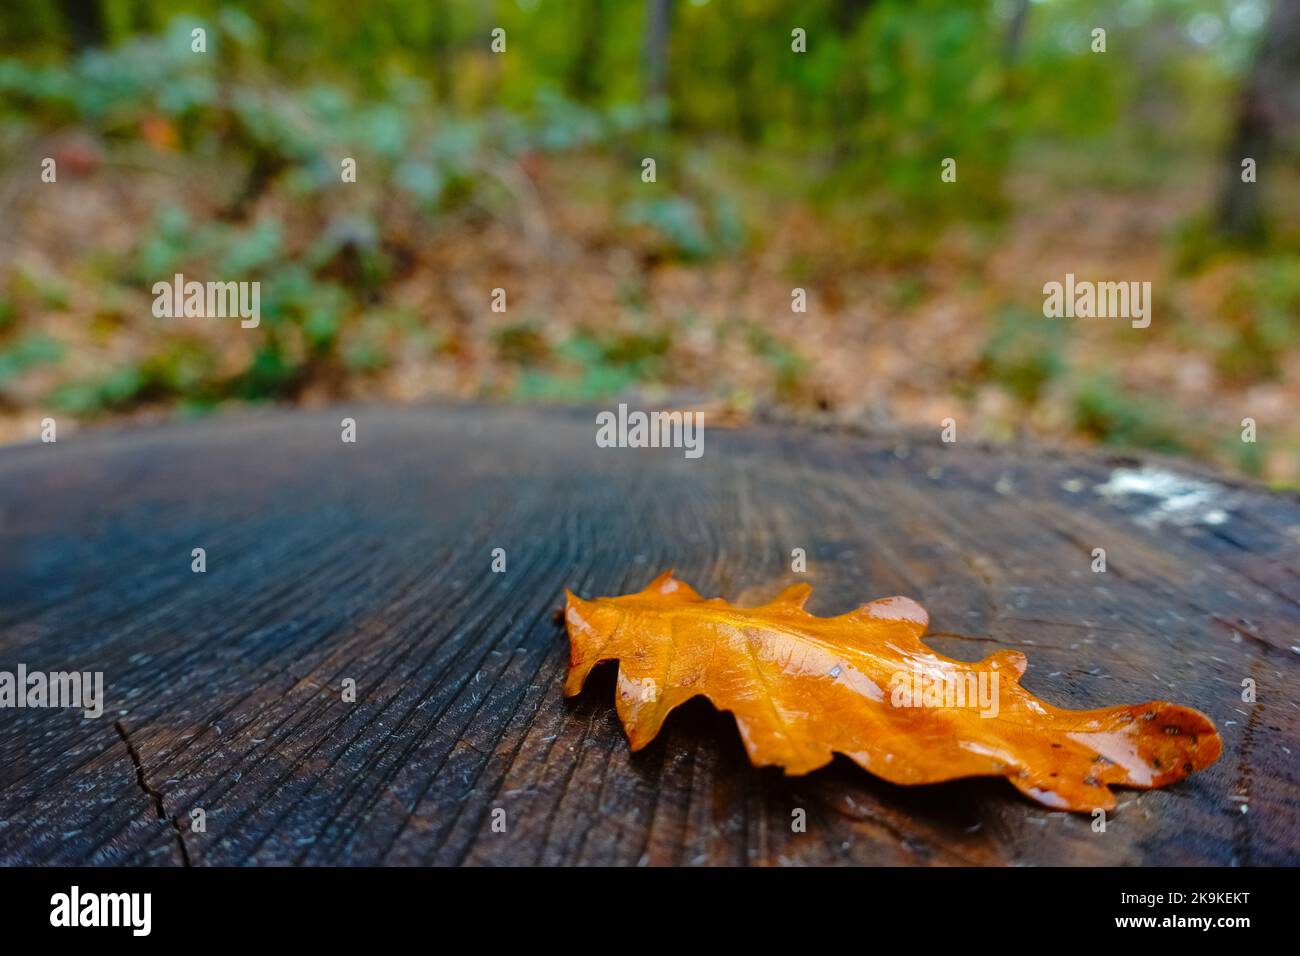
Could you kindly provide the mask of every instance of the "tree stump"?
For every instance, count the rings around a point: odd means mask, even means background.
[[[0,861],[12,864],[1294,864],[1300,861],[1300,500],[1161,460],[942,443],[937,435],[867,436],[772,427],[708,428],[703,458],[687,460],[678,449],[598,449],[592,412],[479,407],[359,408],[274,413],[88,434],[0,451],[0,669],[104,671],[106,707],[98,720],[69,709],[0,709]],[[1103,834],[1088,816],[1054,812],[1023,798],[1002,778],[907,788],[884,783],[842,759],[804,778],[749,766],[732,718],[698,699],[672,715],[654,744],[632,755],[613,708],[614,665],[604,665],[577,699],[560,696],[568,644],[557,615],[565,585],[585,596],[626,593],[669,566],[702,593],[757,604],[798,579],[814,585],[810,611],[826,616],[893,593],[917,598],[931,613],[930,647],[968,661],[1005,647],[1028,654],[1027,690],[1061,707],[1081,708],[1164,699],[1202,709],[1221,730],[1225,754],[1214,766],[1162,791],[1125,791]],[[341,442],[341,417],[357,419],[357,443]],[[193,548],[206,549],[206,572],[192,571]],[[791,571],[794,548],[807,554],[807,573]],[[505,550],[505,573],[491,571],[495,548]],[[797,809],[806,812],[806,833],[790,826]]]

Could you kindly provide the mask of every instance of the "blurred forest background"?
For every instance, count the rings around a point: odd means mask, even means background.
[[[724,415],[934,428],[954,416],[964,438],[1088,441],[1189,454],[1293,488],[1300,476],[1300,0],[825,0],[374,0],[5,0],[0,14],[0,441],[34,437],[45,414],[83,423],[124,416],[193,415],[236,403],[451,397],[527,401],[696,403]],[[1044,319],[1042,285],[1070,271],[1081,279],[1152,281],[1153,324],[1143,331],[1120,319]],[[260,280],[262,321],[153,318],[151,285],[178,272],[197,280]],[[57,186],[39,181],[45,156],[58,160]],[[356,158],[358,183],[340,183],[342,158]],[[1258,183],[1240,183],[1244,156],[1258,161]],[[207,29],[207,54],[191,53],[192,27]],[[791,288],[807,289],[808,312],[791,312]],[[1257,420],[1258,443],[1241,442],[1242,418]],[[957,159],[957,182],[940,181],[942,158]],[[656,158],[657,182],[641,182],[642,157]],[[490,52],[493,28],[506,29],[506,53]],[[793,28],[806,30],[807,53],[791,52]],[[1092,52],[1093,28],[1106,28],[1106,53]],[[496,287],[507,290],[507,312],[489,308]]]

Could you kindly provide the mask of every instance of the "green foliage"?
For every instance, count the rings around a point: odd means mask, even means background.
[[[513,364],[529,366],[539,364],[550,355],[550,347],[543,333],[540,323],[533,321],[509,324],[495,331],[493,338],[498,352],[502,360]]]
[[[1234,462],[1237,468],[1246,474],[1258,477],[1262,472],[1268,446],[1263,442],[1243,442],[1239,440],[1232,440],[1223,443],[1218,450],[1226,458]]]
[[[63,349],[59,343],[47,337],[36,335],[28,335],[11,346],[0,350],[0,389],[19,375],[40,365],[55,363],[62,357]],[[4,328],[0,324],[0,332]]]
[[[1082,382],[1075,394],[1075,426],[1083,433],[1119,447],[1146,448],[1172,453],[1186,452],[1189,446],[1182,436],[1185,432],[1166,410],[1149,399],[1139,399],[1123,390],[1107,377],[1097,376]]]
[[[764,359],[773,368],[775,389],[778,398],[788,401],[796,401],[803,389],[808,368],[807,360],[792,347],[759,326],[749,325],[745,330],[749,346],[754,354]]]
[[[232,6],[206,18],[178,17],[157,35],[125,35],[119,44],[56,63],[0,58],[0,109],[56,125],[75,120],[122,139],[136,138],[143,124],[164,117],[185,152],[227,158],[234,186],[226,213],[213,218],[167,202],[155,209],[129,259],[117,271],[120,282],[147,287],[178,272],[262,281],[262,322],[248,364],[241,372],[219,376],[213,363],[196,362],[192,344],[60,389],[54,400],[63,408],[86,414],[172,396],[199,408],[225,397],[255,399],[292,397],[310,378],[334,368],[361,375],[378,370],[388,362],[384,337],[365,317],[393,274],[374,197],[364,191],[351,217],[335,217],[307,244],[287,238],[288,224],[274,217],[248,218],[248,208],[277,181],[284,184],[304,210],[326,201],[340,188],[339,156],[353,156],[367,181],[391,182],[413,205],[434,216],[497,203],[503,161],[529,153],[581,149],[633,135],[655,112],[624,103],[604,110],[576,103],[545,87],[533,93],[528,111],[473,116],[434,110],[425,85],[398,74],[370,78],[362,92],[322,79],[296,89],[273,86],[253,65],[280,42],[278,17],[252,19]],[[734,223],[719,204],[708,235],[692,236],[669,214],[667,242],[703,254],[733,241]],[[540,359],[546,350],[517,330],[498,343],[508,361]],[[189,30],[201,22],[209,31],[209,51],[227,43],[228,59],[192,54]],[[63,286],[43,280],[39,294],[49,308],[67,305]],[[10,355],[9,375],[32,364],[27,351]],[[217,63],[241,67],[218,78]],[[625,364],[616,357],[600,360],[618,367]],[[651,225],[663,219],[651,210]]]
[[[517,396],[586,401],[672,380],[673,341],[649,274],[665,262],[725,274],[729,256],[811,287],[870,289],[899,322],[925,316],[948,285],[911,266],[932,258],[935,274],[965,267],[936,255],[959,228],[978,243],[998,234],[1008,209],[1083,189],[1132,195],[1189,182],[1204,193],[1204,156],[1218,157],[1259,25],[1250,26],[1252,5],[1195,0],[1102,0],[1090,5],[983,0],[676,1],[663,100],[647,96],[644,4],[603,0],[480,3],[469,0],[316,0],[306,5],[253,0],[97,0],[83,6],[12,0],[0,8],[0,150],[85,132],[118,183],[144,168],[192,178],[193,186],[140,217],[134,243],[32,276],[15,267],[0,302],[0,387],[43,374],[65,358],[52,338],[27,327],[45,312],[68,312],[89,273],[98,282],[89,331],[103,339],[138,325],[148,332],[135,357],[59,388],[50,400],[81,415],[163,401],[197,412],[229,399],[289,399],[312,387],[375,376],[412,348],[454,354],[463,330],[441,315],[399,318],[412,271],[443,290],[446,262],[426,253],[429,238],[503,221],[515,229],[533,207],[598,223],[573,232],[599,256],[614,244],[631,253],[609,324],[549,335],[551,315],[529,314],[485,333]],[[1172,231],[1181,278],[1221,265],[1234,271],[1214,320],[1182,331],[1226,380],[1243,385],[1280,378],[1300,342],[1300,260],[1285,229],[1234,249],[1217,234],[1211,210],[1192,210]],[[1068,327],[1007,307],[994,314],[968,383],[993,382],[1024,406],[1070,401],[1077,428],[1106,441],[1177,448],[1186,423],[1066,364]],[[241,331],[234,359],[205,339],[130,312],[141,289],[177,273],[262,282],[262,326]],[[721,345],[741,343],[785,402],[808,396],[811,362],[786,337],[743,315],[714,321]],[[561,153],[591,176],[570,175],[558,197],[541,173]],[[88,46],[65,10],[92,9],[101,34]],[[1189,25],[1209,17],[1221,33],[1211,45],[1191,39]],[[488,29],[507,29],[509,55],[488,52]],[[638,182],[642,157],[657,157],[658,183]],[[1161,314],[1183,304],[1182,289],[1160,289]],[[207,29],[209,55],[190,52],[190,29]],[[1091,29],[1107,26],[1109,52],[1089,51]],[[340,183],[341,158],[357,160],[359,182]],[[783,224],[813,222],[819,234],[782,234]],[[957,159],[957,182],[941,181],[941,161]],[[807,53],[791,51],[792,28],[806,31]],[[1249,448],[1241,462],[1258,470],[1260,447]]]
[[[1277,378],[1280,358],[1293,352],[1300,344],[1300,254],[1261,257],[1234,285],[1224,303],[1226,317],[1230,325],[1230,336],[1216,354],[1216,364],[1221,374],[1234,381],[1248,383]]]
[[[723,199],[716,200],[707,214],[702,212],[699,204],[683,196],[635,200],[623,209],[622,220],[626,226],[649,228],[658,238],[664,255],[690,261],[702,259],[738,248],[743,238],[743,227],[734,206]]]
[[[994,329],[984,346],[979,361],[977,374],[1004,387],[1022,402],[1030,406],[1037,400],[1043,387],[1066,371],[1066,363],[1062,351],[1065,335],[1065,325],[1014,307],[1006,307],[999,312]]]
[[[557,367],[527,367],[517,381],[513,396],[523,400],[556,400],[576,402],[596,400],[620,394],[635,384],[656,382],[663,375],[665,359],[671,343],[669,337],[664,333],[614,332],[582,330],[569,337],[555,349],[552,355]],[[522,364],[531,365],[542,356],[540,347],[537,353]]]

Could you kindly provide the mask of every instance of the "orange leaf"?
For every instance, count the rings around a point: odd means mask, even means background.
[[[879,777],[898,784],[930,783],[971,776],[1004,776],[1026,795],[1050,807],[1082,812],[1115,806],[1109,785],[1149,788],[1165,786],[1216,761],[1222,743],[1211,721],[1196,710],[1163,702],[1081,711],[1061,710],[1036,699],[1018,684],[1027,659],[1018,651],[1002,650],[971,664],[936,655],[920,641],[929,621],[924,608],[901,596],[874,601],[838,617],[818,618],[803,609],[812,588],[802,583],[787,588],[767,605],[740,609],[719,598],[706,600],[667,571],[638,593],[586,601],[566,590],[565,618],[572,651],[565,696],[579,694],[592,667],[605,660],[620,661],[615,705],[634,751],[652,742],[670,711],[699,694],[734,715],[749,757],[755,765],[780,765],[789,774],[803,774],[827,764],[838,751]]]
[[[166,118],[158,116],[148,116],[141,120],[139,127],[142,138],[156,148],[161,150],[174,151],[180,143],[176,127]]]

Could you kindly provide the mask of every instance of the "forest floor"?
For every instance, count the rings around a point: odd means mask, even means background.
[[[608,200],[608,179],[626,174],[606,155],[578,153],[531,158],[502,174],[502,198],[433,220],[384,200],[383,252],[394,265],[371,309],[349,317],[339,349],[356,361],[311,364],[289,399],[309,406],[344,399],[414,402],[437,398],[608,403],[617,398],[708,407],[732,420],[772,417],[879,428],[934,428],[952,417],[962,439],[1030,436],[1066,445],[1101,441],[1186,453],[1287,486],[1300,483],[1300,345],[1274,326],[1300,298],[1293,281],[1296,257],[1213,256],[1189,269],[1180,261],[1180,229],[1213,191],[1211,169],[1158,183],[1070,189],[1014,167],[1004,182],[1009,209],[997,225],[945,225],[921,242],[872,226],[855,203],[814,204],[737,188],[746,220],[745,241],[732,253],[687,258],[666,254],[656,237],[619,221]],[[108,165],[54,189],[0,193],[9,223],[1,239],[9,318],[0,317],[0,442],[33,438],[55,395],[116,368],[138,368],[165,345],[231,372],[250,363],[260,332],[216,319],[154,319],[147,284],[126,282],[115,265],[137,254],[146,224],[162,202],[175,201],[200,222],[220,204],[206,177],[158,162],[116,157]],[[1150,280],[1154,299],[1151,327],[1138,330],[1122,319],[1046,319],[1041,286],[1070,274],[1097,280]],[[248,210],[249,221],[281,221],[289,245],[303,247],[348,220],[345,207],[299,213],[285,190],[272,187]],[[70,424],[172,415],[186,403],[145,389],[126,402],[78,406]],[[794,287],[807,289],[807,312],[791,311]],[[508,293],[504,314],[488,307],[495,287]],[[1240,440],[1245,417],[1256,421],[1257,443]],[[49,360],[21,358],[45,348]]]

